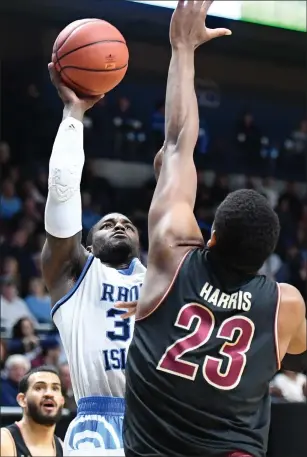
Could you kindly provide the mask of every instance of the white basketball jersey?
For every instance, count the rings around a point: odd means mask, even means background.
[[[121,319],[122,310],[114,308],[114,304],[118,301],[129,301],[138,299],[146,270],[138,259],[134,259],[127,270],[118,270],[107,266],[91,255],[73,289],[54,306],[52,310],[53,319],[59,331],[69,364],[73,390],[77,402],[81,397],[96,396],[110,396],[123,397],[125,389],[125,367],[127,354],[134,330],[134,317],[126,320]]]

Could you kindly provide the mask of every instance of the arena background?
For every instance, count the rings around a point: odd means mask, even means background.
[[[49,80],[47,69],[53,42],[61,28],[73,20],[88,17],[104,18],[118,27],[127,39],[130,52],[129,72],[123,83],[106,97],[85,119],[85,139],[86,165],[82,184],[84,233],[98,217],[111,209],[125,212],[131,216],[141,231],[143,259],[146,263],[147,238],[146,219],[154,184],[152,166],[153,158],[163,139],[163,103],[170,52],[168,41],[168,31],[171,9],[125,0],[7,0],[2,0],[0,6],[1,124],[0,160],[1,164],[1,358],[2,392],[6,392],[9,375],[5,362],[8,355],[20,352],[33,364],[49,361],[59,365],[65,385],[67,409],[58,429],[61,437],[75,409],[64,355],[48,313],[49,299],[41,285],[39,255],[44,237],[43,220],[48,161],[54,137],[61,118],[61,105]],[[306,67],[306,2],[240,2],[241,20],[210,16],[207,23],[212,27],[219,26],[231,28],[234,35],[229,39],[220,39],[201,48],[196,55],[196,82],[200,113],[200,136],[194,157],[199,171],[199,189],[195,213],[206,240],[209,234],[215,208],[229,191],[241,187],[254,187],[268,197],[280,216],[282,231],[276,254],[264,267],[264,272],[278,280],[292,282],[307,298],[307,204],[306,180],[307,174]],[[291,403],[285,396],[273,398],[269,457],[307,457],[307,402]],[[2,314],[5,287],[18,294],[15,298],[30,310],[29,316],[35,324],[33,334],[27,335],[16,331],[15,321]],[[1,407],[2,426],[17,419],[20,412],[14,403]],[[266,6],[260,10],[256,8],[256,3]],[[251,22],[270,24],[274,27],[255,24]],[[24,317],[21,310],[15,320]],[[15,204],[5,206],[10,198]]]

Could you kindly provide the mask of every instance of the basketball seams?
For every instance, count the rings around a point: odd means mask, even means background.
[[[79,46],[78,47],[66,52],[66,53],[60,56],[59,58],[57,54],[56,53],[57,59],[57,61],[59,61],[63,58],[70,54],[86,47],[101,43],[121,43],[125,45],[127,44],[123,41],[119,40],[99,40],[97,41],[92,42]]]
[[[122,69],[126,68],[128,64],[126,64],[122,66],[117,68],[107,69],[94,69],[76,66],[71,65],[61,66],[61,71],[63,71],[66,69],[73,69],[91,72],[102,72],[109,73],[122,70]]]
[[[94,19],[89,19],[89,20],[80,24],[71,31],[66,37],[62,43],[60,47],[57,47],[57,43],[59,38],[61,34],[59,34],[54,45],[55,51],[55,53],[58,59],[58,55],[57,54],[67,41],[72,35],[73,33],[81,28],[86,25],[93,22],[97,22],[100,20],[98,19],[92,18]]]
[[[74,85],[77,90],[79,89],[81,92],[82,93],[85,95],[89,92],[91,92],[91,95],[95,96],[96,95],[101,95],[96,92],[89,89],[77,83],[67,75],[64,72],[65,78],[66,78]],[[60,70],[60,74],[62,71],[62,67]]]

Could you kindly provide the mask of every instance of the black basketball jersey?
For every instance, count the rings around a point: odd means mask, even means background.
[[[16,423],[14,423],[7,427],[6,427],[9,431],[15,444],[16,452],[16,453],[15,457],[31,457],[31,453],[27,447],[22,435],[20,429]],[[54,442],[56,453],[56,457],[63,457],[63,450],[62,445],[58,437],[54,436]]]
[[[136,322],[133,339],[130,347],[126,369],[126,412],[124,424],[124,444],[126,457],[146,456],[223,457],[234,451],[243,451],[257,457],[264,457],[266,453],[270,418],[269,383],[278,368],[278,360],[275,329],[279,295],[277,284],[263,276],[231,277],[212,259],[213,254],[207,250],[195,249],[187,255],[167,296],[156,310],[146,317]]]

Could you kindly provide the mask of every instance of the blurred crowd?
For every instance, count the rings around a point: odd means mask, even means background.
[[[198,94],[200,117],[199,137],[196,148],[195,160],[199,168],[213,169],[221,173],[246,173],[250,175],[263,177],[272,176],[279,179],[305,181],[307,170],[307,122],[304,103],[291,104],[288,96],[287,103],[283,92],[265,95],[255,94],[253,90],[242,93],[237,89],[222,91],[220,87],[218,93],[207,91],[199,87]],[[103,157],[126,161],[135,161],[151,163],[156,150],[161,146],[164,136],[164,101],[165,85],[158,81],[145,79],[140,74],[137,80],[124,81],[119,87],[112,91],[88,112],[85,119],[85,141],[87,157]],[[49,80],[46,62],[30,62],[27,66],[29,74],[22,79],[18,68],[3,65],[3,88],[1,98],[4,115],[2,133],[10,145],[17,162],[27,169],[34,166],[46,165],[56,130],[57,122],[61,115],[61,104]]]
[[[23,101],[28,113],[27,121],[23,123],[22,143],[12,139],[12,132],[7,128],[7,138],[0,142],[1,196],[0,216],[1,224],[1,255],[0,276],[1,298],[1,345],[0,349],[1,377],[0,405],[5,406],[16,406],[17,383],[30,367],[43,364],[54,365],[59,368],[65,392],[66,407],[73,411],[76,407],[73,396],[68,367],[61,343],[50,316],[50,300],[41,277],[40,256],[45,239],[44,228],[44,208],[47,196],[48,174],[48,160],[60,116],[50,116],[47,126],[48,110],[40,100],[40,93],[35,85],[30,85]],[[257,172],[267,163],[272,163],[282,156],[286,167],[301,168],[305,166],[305,157],[307,146],[307,121],[302,121],[298,129],[289,134],[282,145],[274,146],[258,129],[251,113],[245,113],[235,130],[236,156],[232,159],[246,174],[244,187],[254,188],[266,196],[279,215],[281,226],[280,240],[275,252],[265,263],[259,272],[279,282],[289,282],[299,289],[307,301],[307,196],[299,194],[296,182],[287,182],[280,188],[272,177],[258,178],[248,177],[249,170],[253,170],[252,176],[259,176]],[[151,128],[146,130],[142,121],[133,114],[130,101],[127,97],[121,97],[107,113],[103,101],[85,118],[85,149],[90,151],[89,157],[99,157],[99,150],[109,151],[107,155],[118,160],[140,161],[144,158],[152,160],[155,152],[161,147],[163,140],[164,118],[164,104],[159,102],[152,111]],[[109,211],[120,211],[131,217],[140,230],[143,262],[145,263],[148,245],[147,232],[147,215],[155,184],[155,180],[149,180],[142,189],[114,189],[109,182],[93,175],[89,158],[85,167],[82,182],[83,220],[84,236],[95,222]],[[211,185],[204,183],[200,173],[195,213],[196,218],[206,241],[209,236],[216,208],[229,192],[234,190],[231,176],[217,172]],[[306,401],[306,377],[301,374],[287,372],[278,374],[272,382],[271,390],[273,397],[286,401]],[[208,148],[205,125],[201,128],[197,151],[200,157]],[[273,175],[274,167],[268,166],[269,176]]]

